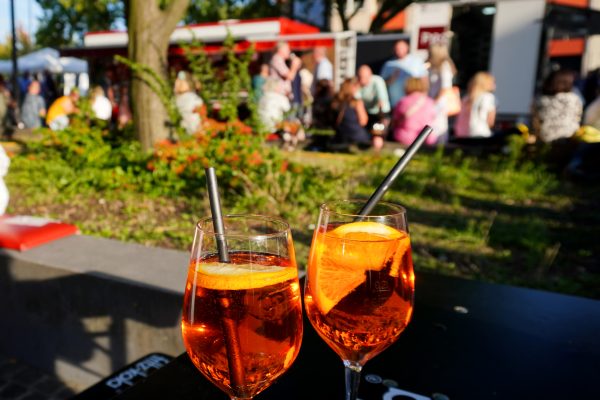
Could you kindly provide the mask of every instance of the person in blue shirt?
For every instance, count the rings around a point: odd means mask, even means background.
[[[380,75],[385,81],[387,86],[391,108],[395,106],[405,94],[405,83],[408,78],[413,77],[422,77],[427,74],[427,70],[422,59],[413,54],[409,54],[409,43],[405,40],[398,40],[395,44],[394,48],[395,58],[388,60],[383,66]]]

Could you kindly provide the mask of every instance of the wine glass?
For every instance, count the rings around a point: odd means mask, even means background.
[[[356,400],[361,370],[365,363],[394,343],[409,322],[413,310],[414,276],[405,209],[397,204],[379,202],[368,216],[357,216],[365,202],[356,200],[344,200],[323,204],[320,208],[319,220],[314,232],[309,258],[304,298],[308,318],[319,335],[342,359],[345,367],[346,387],[346,400]]]
[[[196,227],[184,298],[182,322],[182,334],[186,349],[192,361],[202,374],[233,399],[250,399],[265,389],[291,366],[299,351],[302,338],[302,310],[296,262],[290,229],[286,222],[268,217],[249,215],[231,215],[223,218],[225,230],[222,236],[214,232],[211,218],[202,219]],[[230,262],[221,262],[218,247],[224,238]]]

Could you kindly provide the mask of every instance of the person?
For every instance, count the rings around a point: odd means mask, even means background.
[[[132,119],[132,114],[130,106],[129,93],[129,86],[128,82],[124,82],[120,89],[120,99],[118,107],[118,128],[123,129]]]
[[[380,75],[385,81],[387,86],[390,103],[393,109],[396,105],[405,94],[405,82],[410,77],[421,77],[426,75],[426,70],[424,62],[417,56],[413,54],[409,54],[409,45],[408,41],[403,39],[396,42],[394,48],[395,58],[385,62],[381,70]]]
[[[407,146],[411,144],[416,138],[425,125],[431,125],[435,119],[436,115],[436,107],[434,101],[427,94],[429,89],[427,79],[411,77],[406,82],[406,96],[401,99],[394,108],[392,120],[393,132],[394,139],[398,142]],[[426,144],[433,145],[436,141],[436,137],[430,134],[426,140]]]
[[[32,80],[31,76],[29,72],[26,72],[18,76],[17,85],[18,83],[19,89],[19,104],[22,104],[27,93],[30,84],[31,84]]]
[[[300,118],[302,122],[305,126],[311,125],[312,121],[312,106],[314,99],[312,89],[314,85],[314,76],[312,72],[304,67],[300,69],[299,74],[301,78],[301,93],[303,101],[300,114]]]
[[[105,96],[104,91],[101,86],[95,86],[91,92],[91,107],[95,117],[98,119],[105,121],[109,121],[111,119],[113,111],[113,106],[110,100]]]
[[[4,181],[4,178],[8,172],[10,164],[10,159],[7,155],[3,147],[0,144],[0,215],[4,215],[9,202],[9,192],[7,187]]]
[[[596,129],[600,130],[600,95],[598,95],[597,98],[588,105],[585,110],[583,122],[584,125],[592,126]]]
[[[275,133],[285,118],[285,114],[291,110],[291,104],[289,98],[282,94],[282,90],[280,87],[282,84],[281,80],[276,78],[271,77],[268,78],[263,86],[263,95],[258,105],[258,115],[266,130],[270,133]]]
[[[457,117],[454,127],[455,136],[459,138],[488,138],[492,136],[492,127],[494,126],[496,114],[496,99],[493,93],[495,89],[495,79],[489,72],[477,72],[468,83],[467,94],[462,100],[461,110]]]
[[[44,99],[46,105],[51,104],[55,101],[58,96],[58,91],[56,87],[56,84],[52,75],[48,70],[43,73],[43,78],[41,82],[41,94]]]
[[[449,55],[448,49],[446,45],[439,43],[430,45],[427,62],[429,66],[428,74],[429,78],[429,96],[436,101],[440,100],[444,91],[452,88],[454,78],[457,72],[455,65]]]
[[[69,126],[69,115],[78,112],[77,103],[79,99],[79,94],[78,90],[74,89],[67,95],[60,97],[53,102],[49,108],[46,115],[46,123],[51,130],[62,130]]]
[[[302,63],[299,57],[295,56],[291,51],[288,42],[278,42],[276,46],[276,53],[273,55],[269,64],[270,76],[280,82],[278,86],[281,93],[291,99],[292,97],[292,83],[301,66]],[[287,60],[291,60],[289,68],[286,63]]]
[[[562,139],[570,138],[580,126],[583,110],[583,104],[581,99],[577,94],[573,92],[574,74],[566,70],[558,70],[550,74],[544,82],[541,96],[536,99],[534,106],[532,122],[534,135],[544,143],[550,143]]]
[[[312,91],[314,94],[316,87],[316,82],[323,80],[327,80],[333,83],[333,67],[331,61],[327,58],[326,51],[326,47],[318,46],[314,48],[312,55],[314,62]]]
[[[322,80],[317,82],[312,105],[312,127],[318,129],[331,129],[334,125],[332,109],[332,103],[334,96],[334,92],[332,82],[328,80]]]
[[[581,91],[585,101],[585,108],[589,107],[590,104],[595,101],[600,94],[600,66],[591,71],[589,71],[582,83],[582,89]]]
[[[0,74],[0,136],[4,135],[6,126],[9,109],[10,101],[10,93],[7,88],[3,78]]]
[[[356,76],[345,80],[342,84],[339,91],[333,99],[332,106],[336,120],[335,121],[335,135],[333,139],[333,147],[337,149],[350,149],[354,145],[361,147],[366,147],[370,146],[371,138],[365,127],[368,121],[368,115],[362,100],[358,98],[358,93],[360,89],[360,85]]]
[[[361,88],[359,93],[367,111],[368,117],[367,130],[373,134],[373,143],[376,150],[382,149],[383,145],[384,139],[389,123],[391,110],[385,82],[381,77],[373,74],[371,68],[367,65],[362,65],[358,71],[358,78]]]
[[[40,95],[41,91],[41,84],[37,81],[32,81],[29,87],[22,106],[21,113],[21,119],[27,129],[35,129],[42,126],[42,119],[46,114],[46,106],[43,97]]]
[[[263,94],[263,88],[264,84],[269,76],[269,65],[265,63],[261,63],[260,68],[259,73],[258,73],[252,77],[252,88],[254,92],[254,97],[257,102],[259,102]]]
[[[192,89],[193,85],[190,81],[189,76],[183,71],[179,71],[175,84],[174,90],[176,99],[176,105],[182,117],[182,126],[188,134],[193,134],[197,132],[200,126],[201,120],[200,113],[200,109],[203,105],[203,100]]]
[[[453,82],[457,71],[455,65],[449,55],[448,49],[446,45],[441,43],[435,43],[430,46],[427,64],[429,65],[429,96],[436,102],[436,118],[432,126],[439,142],[446,142],[448,133],[448,113],[451,111],[458,112],[460,101],[458,92],[453,93]],[[452,101],[455,101],[456,111],[452,110],[453,106]]]

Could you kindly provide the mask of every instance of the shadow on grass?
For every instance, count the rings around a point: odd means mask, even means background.
[[[590,208],[578,205],[566,211],[562,211],[540,206],[513,205],[461,196],[461,212],[430,210],[416,206],[410,207],[410,223],[425,225],[422,234],[427,234],[427,227],[438,228],[437,233],[443,235],[433,240],[415,240],[415,267],[435,271],[439,273],[495,282],[501,282],[592,297],[600,298],[600,278],[597,260],[600,255],[600,224],[595,223],[599,217],[589,218]],[[485,252],[472,251],[474,247],[487,248]]]

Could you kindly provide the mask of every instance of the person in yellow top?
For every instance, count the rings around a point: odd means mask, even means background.
[[[79,98],[79,92],[75,90],[68,95],[60,97],[54,101],[47,111],[46,118],[46,124],[53,130],[61,130],[66,128],[69,124],[69,120],[68,116],[78,111],[76,104]]]

